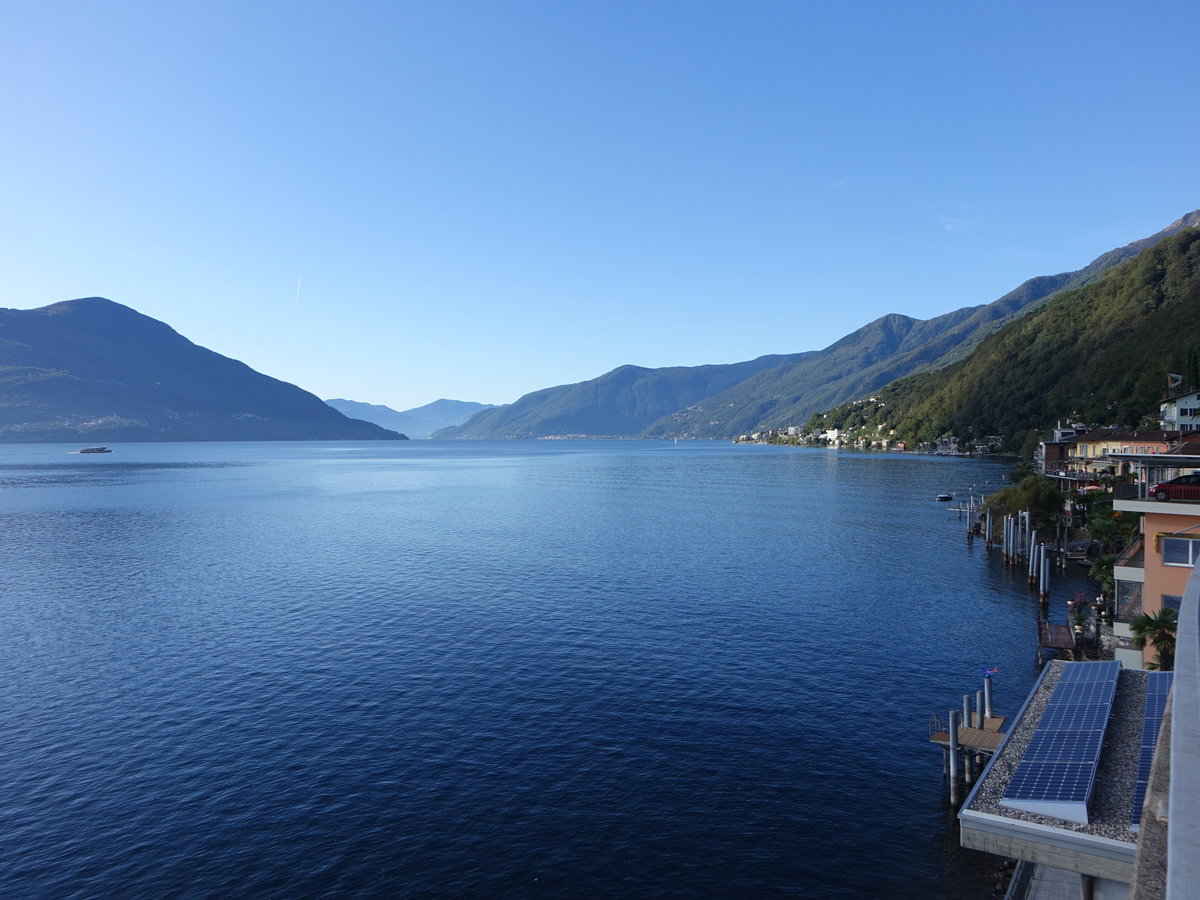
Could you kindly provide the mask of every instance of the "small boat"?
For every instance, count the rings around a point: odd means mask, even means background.
[[[948,502],[953,500],[953,495],[949,493],[942,493],[937,495],[935,499],[940,502]]]
[[[94,446],[92,447],[88,447],[82,448],[76,452],[80,454],[103,453],[108,453],[113,452],[105,446]]]

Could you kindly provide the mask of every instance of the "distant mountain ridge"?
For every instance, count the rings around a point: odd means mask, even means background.
[[[588,382],[545,389],[524,396],[512,404],[497,407],[477,414],[460,427],[443,429],[432,434],[433,439],[460,438],[532,438],[550,436],[620,437],[637,435],[661,417],[742,381],[755,373],[807,354],[790,356],[767,356],[736,364],[654,369],[625,365]]]
[[[0,309],[0,442],[67,442],[255,440],[397,440],[405,436],[369,423],[348,418],[303,389],[257,372],[244,364],[192,343],[164,323],[107,299],[92,296],[31,310]]]
[[[860,397],[813,416],[807,426],[854,438],[932,442],[949,433],[964,441],[998,438],[1007,449],[1020,450],[1056,420],[1069,419],[1134,427],[1143,416],[1156,414],[1169,372],[1181,377],[1186,391],[1200,386],[1200,226],[1151,245],[1077,289],[1058,293],[1051,301],[1010,322],[980,343],[970,356],[944,368],[914,374],[883,387],[867,401]]]
[[[474,402],[440,399],[420,407],[399,411],[384,405],[367,403],[339,398],[327,399],[326,403],[349,417],[366,421],[401,432],[414,439],[426,439],[433,432],[443,428],[460,425],[476,413],[494,407],[494,405]]]
[[[992,303],[959,309],[925,321],[894,313],[877,319],[824,349],[725,365],[650,369],[626,365],[589,381],[543,389],[524,396],[514,403],[478,414],[459,427],[434,433],[433,438],[489,438],[557,436],[666,437],[728,438],[750,431],[804,424],[811,414],[854,399],[915,372],[932,371],[968,357],[979,343],[1012,320],[1034,310],[1061,293],[1082,287],[1101,277],[1107,270],[1185,229],[1200,225],[1200,209],[1188,214],[1155,234],[1103,254],[1077,271],[1033,277]]]

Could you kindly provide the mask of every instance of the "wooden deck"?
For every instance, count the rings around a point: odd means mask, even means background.
[[[990,730],[967,727],[958,727],[959,747],[966,749],[989,753],[993,753],[998,749],[1006,734],[997,730]],[[930,736],[931,742],[949,748],[949,734],[945,732],[937,732]]]
[[[1052,624],[1045,622],[1039,622],[1039,649],[1073,650],[1075,646],[1075,639],[1073,631],[1069,626]]]
[[[1006,718],[1001,716],[984,717],[982,728],[986,731],[999,732],[1002,728]],[[962,727],[968,727],[974,729],[979,729],[979,717],[977,713],[972,713],[970,719],[970,724]]]

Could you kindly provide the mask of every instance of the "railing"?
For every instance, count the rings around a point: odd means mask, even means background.
[[[1144,568],[1144,538],[1139,536],[1119,554],[1114,562],[1114,566],[1121,566],[1139,568]]]

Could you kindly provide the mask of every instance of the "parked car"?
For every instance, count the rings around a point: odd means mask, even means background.
[[[1149,495],[1160,501],[1177,500],[1191,500],[1200,501],[1200,472],[1180,476],[1174,479],[1156,484],[1150,488]]]

